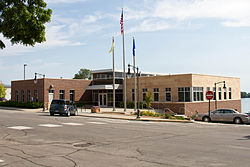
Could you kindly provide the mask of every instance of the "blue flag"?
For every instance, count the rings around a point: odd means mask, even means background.
[[[135,39],[133,37],[133,56],[135,56]]]

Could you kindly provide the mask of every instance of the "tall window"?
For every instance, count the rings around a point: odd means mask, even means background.
[[[227,98],[227,90],[228,89],[224,88],[224,100],[228,99]]]
[[[73,102],[75,101],[75,90],[70,90],[70,101]]]
[[[203,87],[193,87],[193,101],[203,101],[204,97],[203,99]]]
[[[143,102],[144,100],[145,102],[145,98],[147,93],[147,88],[143,88],[142,91]]]
[[[154,88],[154,101],[159,101],[159,88]]]
[[[64,98],[65,90],[60,90],[59,93],[59,98],[63,100]]]
[[[178,88],[178,101],[181,102],[190,102],[190,94],[191,96],[190,91],[190,87],[180,87],[182,88]]]
[[[15,99],[17,103],[19,99],[19,93],[16,89],[15,94]]]
[[[30,102],[31,100],[31,93],[29,89],[27,92],[27,101]]]
[[[166,93],[166,101],[171,101],[171,88],[167,88],[165,89]]]
[[[21,92],[21,99],[23,103],[25,99],[23,98],[25,98],[24,91],[23,89]]]
[[[221,88],[220,86],[218,89],[218,95],[220,101],[222,99]]]
[[[232,99],[232,90],[230,86],[229,89],[229,99]]]
[[[132,101],[135,101],[135,89],[132,89]]]
[[[208,86],[206,91],[210,91],[210,86],[209,88]]]
[[[213,89],[214,96],[213,100],[216,100],[216,95],[215,86]]]
[[[34,90],[34,98],[35,102],[38,102],[38,91],[36,90]]]

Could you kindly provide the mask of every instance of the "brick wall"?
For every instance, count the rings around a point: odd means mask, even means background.
[[[86,90],[85,88],[91,84],[91,80],[71,79],[52,79],[47,78],[43,79],[37,79],[37,83],[35,84],[33,78],[32,80],[28,80],[12,81],[11,85],[12,91],[12,100],[15,101],[15,95],[16,89],[19,93],[19,101],[21,101],[21,91],[24,90],[25,96],[25,102],[27,102],[27,97],[28,97],[27,93],[29,89],[31,92],[31,97],[35,98],[34,97],[34,91],[37,90],[38,92],[38,101],[40,102],[44,102],[45,100],[45,104],[46,108],[48,108],[49,96],[49,90],[54,90],[54,99],[59,99],[59,91],[64,89],[65,93],[65,100],[70,100],[70,90],[75,90],[75,101],[88,102],[92,101],[91,96],[91,92],[87,91]]]

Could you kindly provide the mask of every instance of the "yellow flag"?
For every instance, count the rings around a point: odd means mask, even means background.
[[[113,40],[112,46],[109,52],[109,53],[113,53],[114,49],[114,42]]]

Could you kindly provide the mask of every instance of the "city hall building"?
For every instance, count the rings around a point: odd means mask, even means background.
[[[191,116],[197,113],[204,113],[208,112],[208,101],[205,97],[206,91],[213,91],[215,95],[214,99],[211,102],[211,110],[215,109],[215,97],[217,100],[217,108],[231,108],[236,109],[241,113],[240,78],[230,77],[225,77],[209,75],[191,74],[165,75],[160,75],[148,73],[142,73],[138,80],[139,80],[139,101],[143,102],[148,94],[152,93],[153,98],[152,107],[162,111],[170,111],[178,114],[182,114],[187,116]],[[78,102],[83,102],[89,106],[112,107],[113,105],[113,74],[112,69],[105,69],[92,71],[93,76],[92,80],[70,79],[52,79],[46,78],[38,79],[36,84],[33,79],[29,80],[12,81],[11,85],[12,91],[12,100],[21,102],[34,101],[45,102],[46,109],[48,109],[52,99],[63,99]],[[123,101],[123,71],[115,71],[115,91],[116,105]],[[134,79],[133,76],[127,78],[126,86],[127,102],[133,102],[136,92],[134,86]]]

